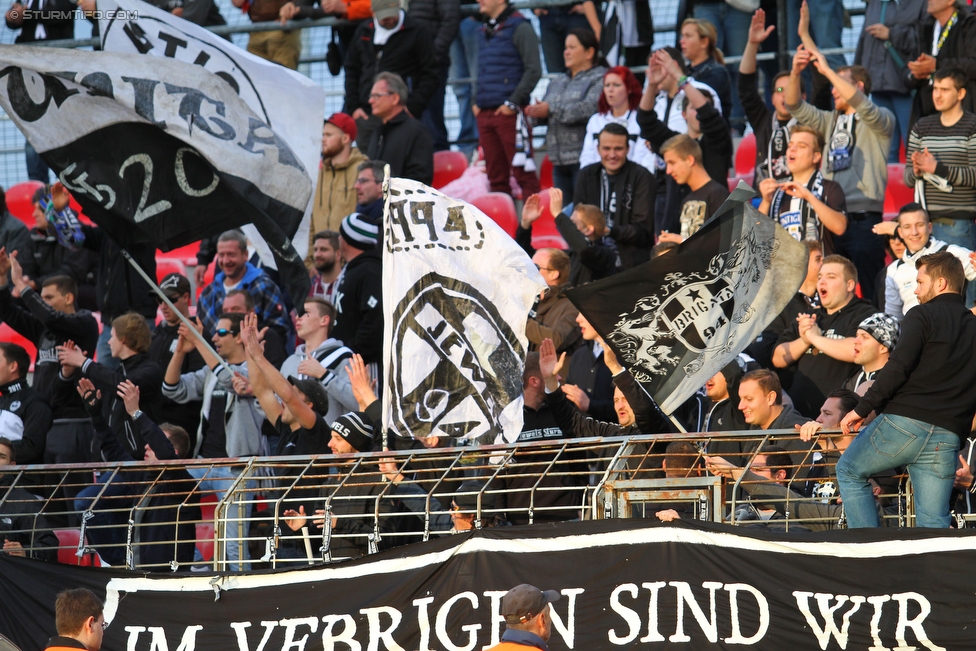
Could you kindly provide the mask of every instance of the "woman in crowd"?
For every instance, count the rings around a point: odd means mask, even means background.
[[[732,108],[731,79],[729,72],[725,66],[722,52],[716,45],[717,33],[715,27],[708,21],[688,17],[682,24],[679,42],[680,48],[691,69],[690,75],[696,80],[709,86],[717,92],[723,115],[728,123]]]
[[[654,173],[654,158],[644,139],[640,137],[640,128],[637,122],[637,108],[641,98],[642,90],[639,82],[633,72],[627,66],[618,66],[608,70],[603,77],[603,91],[599,99],[598,112],[591,116],[586,126],[586,132],[579,160],[580,168],[601,161],[597,149],[597,136],[608,123],[616,123],[626,127],[631,136],[628,154],[628,159],[641,165]]]
[[[528,106],[525,110],[526,116],[548,122],[546,141],[549,157],[553,165],[553,184],[570,197],[573,193],[577,174],[580,167],[579,158],[588,119],[596,110],[602,89],[601,81],[605,68],[601,65],[602,59],[595,36],[589,30],[575,29],[566,36],[564,54],[566,74],[551,81],[542,102]]]

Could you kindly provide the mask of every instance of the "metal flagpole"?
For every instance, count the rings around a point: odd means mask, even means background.
[[[382,185],[382,190],[384,198],[384,209],[380,234],[380,246],[385,246],[390,240],[392,234],[387,231],[391,230],[391,219],[390,212],[391,194],[390,190],[391,182],[391,167],[387,163],[384,167],[384,181]],[[390,391],[386,390],[381,392],[383,409],[381,421],[383,451],[389,451],[389,416],[391,408],[390,402],[391,398]],[[386,379],[391,370],[390,360],[385,360],[383,367],[383,378],[377,378],[377,382],[383,382],[382,388],[386,388]],[[389,330],[388,322],[384,327],[384,338]],[[384,340],[384,351],[388,348]],[[386,304],[384,300],[384,310]]]
[[[179,310],[175,306],[157,284],[155,280],[148,275],[131,256],[124,248],[120,247],[122,254],[125,258],[141,277],[149,284],[152,289],[178,317],[182,323],[186,325],[190,331],[218,361],[225,369],[233,375],[234,371],[230,366],[215,350],[212,345],[197,329],[195,324],[191,321]]]

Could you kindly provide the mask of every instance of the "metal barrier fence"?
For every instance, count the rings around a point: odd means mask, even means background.
[[[156,571],[242,569],[333,561],[449,534],[450,530],[580,519],[643,517],[681,517],[795,530],[821,531],[844,526],[833,475],[835,457],[823,451],[834,432],[803,445],[792,430],[703,434],[647,435],[606,439],[575,439],[465,448],[441,448],[341,456],[252,458],[236,460],[14,467],[0,470],[0,536],[21,542],[26,554],[53,557],[51,528],[56,529],[59,561],[74,564],[110,564]],[[903,527],[913,522],[911,492],[904,477],[881,479],[885,524]],[[724,479],[704,469],[702,450],[707,446],[753,474],[727,471]],[[789,455],[756,455],[770,443],[784,447]],[[687,441],[688,446],[675,446],[668,455],[668,444]],[[93,470],[103,475],[93,484]]]

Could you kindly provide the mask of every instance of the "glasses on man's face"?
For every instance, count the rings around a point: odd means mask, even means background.
[[[158,305],[162,305],[165,304],[164,300],[157,295],[154,297]],[[179,301],[180,297],[167,296],[170,302],[175,303]]]
[[[373,183],[377,182],[372,179],[367,178],[363,177],[360,177],[355,180],[356,184],[364,184]]]
[[[780,93],[785,92],[785,87],[779,86],[775,88],[775,92],[776,92]]]
[[[545,270],[550,271],[554,270],[554,269],[546,267],[543,267],[537,264],[535,264],[537,270]]]
[[[225,328],[221,328],[216,330],[216,335],[220,337],[225,337],[229,335],[233,335],[235,336],[239,334],[239,331],[231,330]]]
[[[392,92],[385,92],[381,93],[372,93],[369,95],[369,99],[376,99],[389,96],[393,94]]]

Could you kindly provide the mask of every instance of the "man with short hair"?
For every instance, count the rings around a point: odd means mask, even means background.
[[[928,211],[918,203],[912,202],[901,208],[896,222],[888,222],[892,225],[884,230],[896,233],[905,244],[905,252],[900,260],[895,260],[886,270],[885,313],[900,319],[919,303],[915,292],[917,275],[915,264],[920,258],[933,253],[945,251],[955,256],[963,266],[965,278],[969,281],[976,280],[976,271],[970,259],[970,250],[943,241],[932,236],[933,228]]]
[[[500,643],[492,647],[487,651],[519,651],[528,648],[536,648],[547,651],[547,643],[552,633],[552,620],[550,612],[550,604],[559,600],[561,595],[555,590],[542,591],[530,584],[522,584],[511,589],[502,597],[500,613],[505,620],[506,628],[502,635]]]
[[[294,376],[303,381],[307,379],[320,383],[328,395],[329,407],[323,415],[328,425],[341,414],[359,409],[353,393],[350,378],[345,368],[352,355],[352,350],[331,336],[336,313],[333,305],[321,299],[308,299],[304,306],[305,312],[297,321],[298,334],[304,343],[298,346],[293,354],[286,359],[280,368],[283,376],[288,377]]]
[[[566,375],[566,382],[561,389],[579,410],[590,415],[599,420],[610,421],[614,420],[614,386],[612,382],[612,374],[604,360],[606,345],[598,333],[580,312],[575,318],[581,333],[582,343],[569,360]]]
[[[913,484],[917,526],[943,528],[950,524],[949,504],[960,441],[969,435],[976,410],[976,362],[976,316],[966,309],[962,295],[965,278],[961,263],[950,253],[944,251],[925,256],[916,261],[918,306],[907,313],[902,323],[902,335],[886,366],[875,376],[875,381],[854,410],[843,419],[841,426],[845,434],[858,430],[872,410],[879,416],[854,439],[837,465],[837,476],[850,528],[877,527],[879,523],[868,478],[880,471],[906,464]]]
[[[906,150],[904,181],[908,187],[913,187],[923,207],[928,211],[933,233],[936,238],[971,251],[976,249],[976,137],[976,114],[964,111],[963,102],[967,94],[967,77],[963,71],[954,67],[944,67],[934,72],[932,84],[932,100],[937,113],[919,119],[911,129]]]
[[[680,233],[670,233],[666,229],[661,231],[660,240],[681,242],[697,232],[721,206],[729,195],[728,188],[712,179],[702,164],[703,154],[700,145],[686,133],[670,137],[662,146],[660,152],[666,165],[666,173],[679,185],[687,185],[691,190],[682,200],[679,220],[680,226]]]
[[[0,489],[5,497],[0,506],[0,553],[24,558],[28,557],[53,562],[57,560],[59,542],[42,511],[47,504],[26,489],[12,486],[14,480],[18,479],[17,458],[14,442],[5,436],[0,435],[0,467],[7,466],[12,470],[0,473]]]
[[[177,310],[173,310],[157,296],[162,318],[153,335],[149,350],[149,358],[163,369],[167,367],[176,348],[181,322],[179,314],[189,318],[190,314],[189,308],[192,288],[188,278],[175,272],[163,278],[159,286]],[[163,395],[162,400],[162,414],[165,414],[166,421],[182,427],[191,437],[191,449],[195,449],[200,416],[201,401],[178,403]],[[204,367],[203,359],[195,349],[184,357],[180,370],[181,374],[195,371]]]
[[[824,254],[829,255],[834,252],[834,237],[843,235],[847,228],[846,205],[843,190],[839,184],[824,177],[821,171],[821,162],[824,143],[821,133],[808,126],[800,124],[792,128],[786,158],[786,164],[790,172],[790,177],[781,181],[771,178],[760,181],[759,188],[762,198],[759,210],[781,225],[793,237],[799,241],[812,240],[822,242]]]
[[[863,384],[874,380],[876,373],[885,366],[891,353],[898,341],[901,329],[898,320],[891,316],[883,313],[876,313],[861,321],[855,334],[853,362],[861,367],[844,384],[844,388],[855,392]]]
[[[821,307],[810,313],[799,313],[796,322],[779,338],[771,360],[777,369],[791,368],[794,372],[789,392],[797,410],[809,418],[815,417],[827,394],[844,383],[857,369],[854,360],[854,339],[858,325],[876,311],[868,301],[856,297],[857,270],[849,260],[838,255],[825,257],[818,278],[818,289]]]
[[[342,270],[342,265],[339,255],[338,231],[327,230],[316,233],[313,237],[312,256],[314,272],[311,282],[308,298],[319,298],[334,303],[335,292],[338,286],[338,279]]]
[[[355,212],[363,214],[372,222],[379,224],[383,215],[384,205],[383,190],[385,161],[367,160],[359,165],[355,186],[357,201]]]
[[[267,324],[259,320],[260,335],[263,343],[265,356],[277,368],[281,366],[288,354],[281,335]],[[222,305],[222,314],[256,314],[254,300],[248,291],[241,289],[232,289],[227,292]]]
[[[547,289],[542,292],[533,308],[529,313],[525,331],[531,350],[537,350],[544,339],[552,339],[559,352],[574,351],[580,337],[580,332],[576,325],[578,311],[565,294],[566,290],[570,288],[569,282],[570,262],[567,254],[559,249],[544,248],[536,251],[532,259],[547,285]]]
[[[621,269],[628,269],[649,260],[649,251],[652,244],[653,214],[655,199],[655,184],[652,175],[642,166],[628,159],[629,143],[629,133],[626,127],[615,123],[608,123],[598,135],[597,149],[601,159],[600,163],[586,166],[579,171],[573,199],[576,204],[596,205],[603,213],[606,219],[607,238],[616,245],[620,257]]]
[[[389,164],[392,176],[410,179],[430,185],[433,180],[433,145],[431,136],[426,127],[407,110],[407,103],[410,93],[407,85],[401,77],[388,71],[376,74],[368,100],[374,118],[379,121],[368,140],[365,152],[370,160],[381,160]]]
[[[483,151],[491,191],[511,194],[510,177],[514,175],[524,198],[536,193],[539,189],[539,182],[531,156],[531,129],[519,127],[527,124],[522,113],[542,73],[538,38],[530,23],[508,0],[477,0],[485,22],[479,32],[479,53],[475,104],[472,109],[477,121],[480,145]]]
[[[314,244],[314,234],[320,231],[329,230],[335,231],[343,218],[355,209],[357,198],[354,187],[358,166],[368,159],[358,148],[353,147],[357,134],[357,126],[355,120],[345,113],[333,113],[323,124],[321,161],[312,212],[311,237],[310,244]]]
[[[341,256],[346,262],[336,294],[336,312],[332,336],[363,357],[367,364],[381,362],[383,348],[382,253],[378,248],[379,228],[357,213],[345,217],[340,228],[339,243]]]
[[[739,406],[749,430],[767,430],[792,429],[795,425],[804,423],[808,420],[791,406],[783,404],[783,392],[777,374],[767,369],[758,369],[745,374],[740,381],[738,390]],[[793,467],[789,473],[798,478],[806,478],[810,471],[813,463],[813,456],[809,445],[798,440],[779,442],[790,454]],[[742,451],[749,452],[749,448]]]
[[[68,649],[81,649],[89,651],[100,651],[106,623],[103,612],[103,604],[94,593],[84,588],[61,591],[57,596],[55,604],[55,612],[57,636],[50,639],[44,651],[64,651]]]
[[[826,162],[824,178],[837,182],[842,188],[846,200],[848,228],[834,240],[834,250],[853,261],[860,279],[862,295],[872,301],[876,291],[875,279],[884,266],[884,241],[871,231],[875,225],[881,222],[887,181],[887,156],[895,125],[894,115],[888,109],[877,106],[869,98],[871,87],[870,76],[862,66],[840,67],[836,72],[830,69],[824,54],[800,46],[795,56],[786,89],[786,106],[798,121],[818,131],[827,143],[823,157]],[[818,72],[831,82],[835,106],[834,112],[818,109],[801,99],[801,74],[812,60]]]
[[[228,290],[241,289],[248,291],[254,301],[259,320],[276,329],[283,338],[289,335],[288,316],[281,291],[267,273],[250,263],[246,237],[241,231],[234,229],[221,234],[217,242],[217,265],[220,270],[198,298],[197,316],[203,325],[205,337],[213,337],[216,322],[222,312],[222,304]]]

